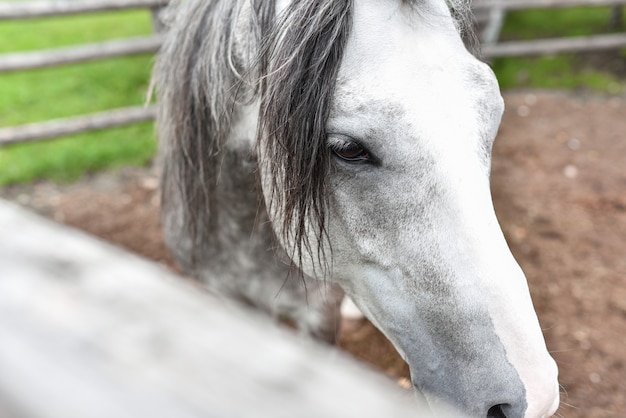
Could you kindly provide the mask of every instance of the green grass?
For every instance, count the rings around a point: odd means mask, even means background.
[[[153,60],[153,56],[136,56],[41,70],[0,75],[0,126],[10,126],[84,114],[127,106],[140,105],[144,103]],[[53,141],[0,148],[0,186],[44,178],[60,181],[73,181],[86,172],[121,166],[146,164],[154,154],[155,146],[152,125],[148,123],[79,135]],[[0,22],[0,53],[36,50],[150,34],[152,30],[150,13],[146,11],[131,11],[28,21]]]
[[[53,18],[29,20],[6,21],[0,23],[0,52],[25,51],[60,47],[149,34],[152,30],[150,13],[146,11],[128,11],[124,12],[118,12],[91,14]]]
[[[91,134],[83,134],[48,142],[25,144],[4,149],[0,149],[0,184],[4,185],[27,182],[36,179],[44,178],[59,182],[69,182],[77,179],[85,173],[130,165],[143,165],[152,158],[155,151],[155,145],[152,132],[152,124],[146,123],[117,128]]]
[[[585,89],[610,94],[619,94],[626,91],[626,80],[621,80],[610,72],[587,67],[582,63],[579,56],[569,55],[561,55],[552,57],[526,58],[515,58],[497,59],[493,64],[493,68],[499,81],[501,89],[530,88],[560,89],[575,90]]]
[[[492,66],[503,89],[520,88],[587,89],[612,94],[622,93],[626,91],[626,80],[620,79],[608,69],[590,65],[585,55],[564,54],[555,56],[524,58],[501,58],[494,61]],[[573,8],[561,10],[531,10],[508,13],[500,38],[502,41],[511,40],[524,40],[573,36],[586,36],[611,32],[609,26],[610,8]],[[624,52],[617,51],[609,54],[614,54],[614,59],[626,59]],[[624,21],[626,21],[626,11],[624,11]]]
[[[531,39],[564,36],[583,36],[611,32],[609,28],[610,8],[605,8],[591,7],[587,8],[578,8],[547,10],[530,10],[507,13],[506,22],[501,33],[501,39]]]

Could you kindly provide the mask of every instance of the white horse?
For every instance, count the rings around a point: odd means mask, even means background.
[[[467,50],[462,38],[467,32],[467,5],[461,0],[187,0],[172,5],[169,32],[154,71],[158,89],[162,168],[163,217],[167,243],[182,267],[217,293],[237,298],[295,323],[306,333],[333,342],[337,331],[338,307],[344,292],[390,340],[410,366],[412,383],[435,409],[440,400],[453,404],[465,417],[547,417],[556,411],[559,401],[556,365],[547,350],[523,274],[509,250],[494,214],[489,186],[491,148],[504,110],[494,73]]]

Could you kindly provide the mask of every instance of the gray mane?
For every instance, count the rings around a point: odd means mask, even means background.
[[[176,193],[187,203],[183,206],[182,221],[194,245],[201,246],[208,242],[219,221],[212,210],[215,205],[214,191],[219,177],[220,155],[238,117],[238,106],[261,99],[257,139],[274,157],[268,166],[274,180],[270,194],[284,209],[282,231],[294,231],[294,236],[284,237],[295,243],[293,258],[297,262],[305,251],[322,263],[325,259],[322,246],[312,247],[311,242],[320,242],[325,236],[326,181],[330,159],[325,130],[337,74],[351,27],[353,0],[318,0],[294,1],[279,18],[275,18],[275,0],[215,0],[191,1],[177,0],[170,7],[169,33],[157,59],[154,76],[158,98],[158,124],[162,162],[162,205],[164,213],[176,207],[168,197]],[[468,33],[468,0],[449,0],[449,5],[461,33]],[[304,225],[307,218],[315,220],[314,240],[310,241]],[[420,0],[403,0],[419,9]]]
[[[160,139],[162,179],[162,211],[167,212],[176,206],[168,198],[179,193],[184,202],[182,218],[194,245],[207,242],[218,221],[215,216],[211,216],[211,209],[214,205],[214,190],[218,176],[220,151],[230,134],[231,126],[237,116],[236,105],[248,96],[256,94],[245,77],[253,78],[253,73],[247,67],[247,61],[273,21],[274,2],[261,0],[233,0],[189,1],[179,0],[171,3],[169,10],[168,35],[159,53],[154,72],[154,81],[157,86],[158,105],[157,124]],[[251,4],[253,9],[248,27],[236,27],[237,18],[244,7]],[[237,39],[241,36],[249,38],[248,47],[252,50],[235,52]],[[238,30],[247,32],[238,34]]]

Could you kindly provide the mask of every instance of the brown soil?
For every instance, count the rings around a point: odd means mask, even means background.
[[[523,92],[506,95],[507,108],[500,134],[495,146],[492,179],[494,199],[498,215],[513,252],[527,275],[533,297],[548,345],[559,365],[561,383],[564,389],[560,414],[566,417],[623,417],[626,411],[626,99]],[[0,196],[17,201],[49,217],[84,230],[169,266],[173,264],[164,247],[159,227],[156,178],[147,170],[127,169],[120,172],[91,176],[74,185],[65,186],[43,183],[0,190]],[[368,322],[354,324],[341,337],[342,347],[401,381],[409,372],[391,346]]]

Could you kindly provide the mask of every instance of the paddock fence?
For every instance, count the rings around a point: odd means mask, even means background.
[[[41,51],[13,53],[0,55],[0,74],[21,71],[38,70],[57,66],[68,65],[117,57],[146,54],[153,54],[157,52],[162,42],[158,12],[167,4],[168,0],[57,0],[51,1],[3,2],[0,5],[0,21],[36,19],[72,15],[136,9],[148,9],[152,11],[154,34],[147,36],[130,38]],[[0,147],[12,144],[44,140],[79,133],[116,127],[142,122],[154,120],[156,112],[154,106],[137,106],[127,108],[117,109],[86,115],[13,127],[0,128]]]
[[[483,58],[489,60],[499,57],[545,55],[573,52],[626,48],[626,34],[623,30],[622,12],[626,0],[474,0],[472,5],[480,37]],[[147,9],[152,10],[154,29],[153,35],[49,50],[0,55],[0,74],[21,71],[27,71],[123,56],[142,54],[152,54],[157,52],[162,42],[161,26],[157,14],[170,0],[53,0],[44,1],[0,2],[0,21],[32,19],[133,9]],[[535,9],[561,9],[575,7],[610,7],[612,12],[609,24],[616,28],[621,28],[622,32],[592,36],[534,40],[528,41],[499,41],[500,34],[508,11]],[[94,114],[11,127],[0,128],[0,147],[12,144],[44,140],[90,131],[105,129],[154,120],[156,111],[154,106],[149,105],[111,110]]]
[[[479,30],[482,54],[486,59],[504,57],[542,55],[626,48],[626,35],[622,18],[623,8],[626,4],[626,0],[473,0],[472,6]],[[545,9],[590,8],[593,7],[604,7],[611,8],[610,18],[606,25],[616,30],[621,29],[621,32],[617,33],[578,37],[571,37],[548,39],[541,39],[526,41],[499,41],[500,33],[506,19],[507,12],[534,9]]]

